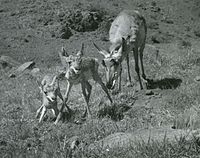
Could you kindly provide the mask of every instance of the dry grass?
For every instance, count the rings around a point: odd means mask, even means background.
[[[158,2],[156,7],[160,7],[161,12],[152,12],[152,3],[144,1],[101,1],[101,4],[95,0],[75,1],[66,1],[61,3],[61,1],[53,0],[47,2],[41,1],[19,0],[15,2],[3,0],[2,3],[7,6],[0,12],[3,15],[1,19],[4,24],[0,24],[2,29],[1,48],[0,54],[4,54],[12,56],[19,61],[35,60],[42,73],[37,77],[41,79],[47,73],[54,73],[58,70],[54,67],[61,64],[56,54],[62,44],[66,47],[69,53],[73,52],[80,47],[80,43],[84,42],[86,46],[85,55],[94,56],[100,58],[92,44],[93,41],[97,41],[106,47],[110,44],[105,41],[100,41],[102,36],[100,30],[92,32],[76,33],[68,40],[57,39],[50,36],[51,30],[60,27],[58,16],[58,12],[65,12],[70,8],[76,8],[81,5],[83,10],[98,11],[105,14],[108,24],[102,24],[100,29],[106,31],[112,16],[116,15],[122,8],[137,8],[146,16],[147,22],[158,21],[159,25],[158,30],[148,29],[148,43],[151,38],[152,33],[159,32],[165,36],[166,30],[171,34],[176,34],[171,43],[166,43],[154,44],[155,48],[146,47],[144,54],[144,63],[145,69],[149,82],[148,88],[152,90],[154,95],[146,95],[144,90],[138,92],[138,84],[133,87],[128,87],[124,86],[127,80],[126,63],[123,63],[123,67],[122,92],[113,96],[115,103],[112,107],[108,102],[104,93],[99,86],[92,82],[93,87],[90,102],[92,114],[92,119],[84,121],[80,119],[83,112],[85,103],[81,91],[80,86],[76,86],[71,90],[69,105],[73,111],[72,116],[66,116],[66,120],[60,122],[57,126],[53,125],[52,116],[48,113],[46,118],[40,125],[34,117],[36,110],[41,105],[41,95],[34,79],[30,74],[26,73],[16,78],[8,78],[6,74],[7,70],[0,68],[0,157],[75,157],[79,158],[90,157],[138,157],[198,157],[199,153],[199,139],[195,137],[191,141],[187,141],[184,137],[179,138],[173,143],[165,139],[161,143],[154,141],[150,143],[138,142],[137,146],[126,149],[113,150],[102,152],[100,147],[98,153],[88,150],[88,146],[96,141],[100,140],[111,134],[118,132],[132,132],[139,128],[149,128],[167,125],[177,129],[199,129],[199,122],[200,84],[193,79],[200,74],[200,51],[199,43],[192,35],[190,31],[185,32],[184,27],[181,22],[185,22],[185,19],[176,17],[173,19],[174,14],[186,16],[179,9],[171,11],[176,2],[175,1],[169,6],[166,0],[165,3]],[[75,136],[79,137],[79,145],[75,150],[71,150],[69,140]],[[134,70],[134,62],[131,56],[131,72],[137,82],[137,76]],[[161,20],[165,17],[163,16],[174,20],[174,24],[167,24]],[[64,93],[66,85],[64,81],[61,82],[61,92]],[[156,49],[159,50],[159,60],[156,56]],[[193,14],[187,14],[186,20]],[[166,2],[168,7],[164,7]],[[102,67],[99,71],[103,72]],[[16,11],[12,9],[16,7]]]

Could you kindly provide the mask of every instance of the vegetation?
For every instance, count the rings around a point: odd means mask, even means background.
[[[200,156],[200,145],[198,135],[189,140],[184,136],[170,141],[166,138],[156,141],[149,138],[149,142],[142,141],[126,148],[109,149],[105,151],[99,146],[97,151],[90,150],[90,145],[101,140],[114,133],[121,132],[132,133],[140,129],[156,128],[166,126],[178,130],[199,130],[199,121],[200,85],[197,79],[200,71],[200,44],[198,40],[197,29],[192,26],[199,26],[199,0],[192,1],[182,0],[180,2],[167,0],[163,1],[153,0],[148,1],[143,0],[107,1],[86,0],[82,1],[63,1],[53,0],[49,1],[15,0],[1,0],[0,13],[0,55],[7,55],[22,63],[33,59],[40,71],[37,75],[37,79],[41,79],[47,73],[58,73],[61,64],[58,56],[58,52],[64,44],[70,54],[81,47],[81,43],[85,44],[85,55],[101,59],[92,44],[93,40],[104,47],[109,45],[107,34],[110,23],[121,9],[137,9],[146,17],[148,26],[148,36],[144,54],[144,65],[149,83],[147,87],[153,92],[148,95],[145,90],[140,91],[136,75],[134,71],[134,63],[131,56],[131,72],[135,77],[135,87],[125,87],[127,81],[126,62],[123,66],[122,92],[112,96],[115,101],[114,106],[110,105],[104,93],[99,86],[92,82],[93,87],[90,102],[92,119],[82,120],[81,116],[85,105],[80,86],[75,86],[70,94],[68,105],[74,110],[72,114],[65,113],[65,119],[54,126],[52,114],[48,113],[44,120],[40,124],[35,118],[36,109],[40,106],[42,97],[36,83],[36,79],[29,70],[14,78],[8,78],[11,68],[0,67],[0,157],[73,157],[77,158],[96,157],[108,158],[129,157],[143,158],[148,157],[156,158],[163,157],[190,157],[195,158]],[[91,18],[97,18],[95,22],[95,30],[77,30],[69,25],[66,18],[69,10],[75,16],[77,7],[82,12],[95,13]],[[72,31],[66,40],[62,38],[62,30],[64,26],[66,31]],[[66,84],[64,79],[61,83],[61,93],[65,92]],[[74,142],[76,147],[71,148]],[[100,74],[104,70],[100,68]],[[61,101],[59,99],[59,108]]]

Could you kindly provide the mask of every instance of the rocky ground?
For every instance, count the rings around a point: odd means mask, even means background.
[[[2,157],[27,157],[28,154],[32,157],[100,157],[120,157],[120,151],[125,155],[130,156],[130,152],[126,152],[122,149],[118,150],[106,151],[99,152],[96,156],[90,149],[89,146],[107,138],[111,134],[122,132],[129,133],[137,133],[137,131],[144,130],[162,128],[164,133],[167,127],[169,131],[191,129],[196,131],[199,127],[199,117],[200,109],[199,105],[200,83],[200,39],[200,0],[151,0],[147,1],[143,0],[115,0],[110,1],[84,0],[85,1],[77,0],[73,1],[65,0],[0,0],[0,55],[1,59],[0,80],[0,119],[1,123],[0,128],[0,148]],[[146,74],[149,80],[148,89],[140,91],[136,82],[134,87],[127,87],[126,65],[124,63],[122,92],[112,96],[115,101],[115,106],[110,106],[104,93],[99,86],[92,82],[93,88],[90,103],[92,111],[92,119],[81,122],[79,119],[83,111],[84,103],[79,85],[74,87],[70,96],[69,106],[73,109],[73,113],[71,117],[55,126],[50,112],[47,117],[40,125],[34,117],[37,109],[41,104],[41,95],[38,87],[36,83],[36,77],[39,81],[46,73],[58,73],[61,64],[58,53],[63,45],[68,52],[72,54],[80,49],[82,43],[86,44],[84,52],[85,56],[97,57],[101,62],[102,57],[93,46],[92,42],[94,41],[103,48],[108,48],[109,44],[108,37],[108,32],[111,22],[122,9],[135,9],[140,11],[146,19],[148,28],[147,41],[144,53],[144,63]],[[11,75],[18,65],[31,61],[31,62],[23,66],[15,75]],[[5,56],[11,57],[13,61],[9,60],[7,64],[2,62]],[[61,89],[63,93],[66,86],[64,80],[61,84]],[[145,157],[138,154],[140,149],[134,147],[133,151],[137,151],[138,156]],[[75,142],[76,149],[69,147]],[[137,79],[134,71],[131,71],[132,75]],[[133,63],[130,68],[134,70]],[[35,67],[39,69],[34,69],[35,72],[31,71]],[[27,69],[20,73],[23,68]]]

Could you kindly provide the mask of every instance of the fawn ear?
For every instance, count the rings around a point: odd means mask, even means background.
[[[69,56],[67,52],[63,46],[61,49],[61,52],[60,52],[62,56],[64,56],[68,57]]]
[[[106,58],[111,55],[106,51],[97,46],[93,41],[93,45],[97,48],[98,52],[104,56]]]
[[[42,86],[40,82],[39,83],[38,79],[36,79],[36,82],[39,88],[40,87]]]
[[[43,86],[38,80],[37,78],[36,81],[36,82],[41,92],[43,92]]]
[[[77,56],[81,56],[79,57],[83,56],[84,44],[83,42],[82,44],[81,49],[82,50],[78,51]]]
[[[66,58],[70,57],[69,56],[64,47],[62,47],[60,52],[59,50],[59,55],[61,62],[63,66],[67,66],[66,62]]]
[[[51,86],[54,85],[57,79],[57,76],[54,76],[54,77],[51,84],[50,83]]]

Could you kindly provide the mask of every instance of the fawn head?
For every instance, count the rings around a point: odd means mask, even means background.
[[[74,55],[69,55],[64,48],[63,46],[60,53],[59,53],[61,60],[61,61],[64,66],[68,66],[70,72],[72,72],[72,73],[77,75],[81,73],[81,69],[82,59],[83,54],[84,44],[82,44],[81,50],[76,53],[78,54]]]
[[[94,43],[93,43],[96,48],[97,48],[98,52],[104,56],[104,59],[102,60],[102,64],[105,70],[106,78],[106,85],[108,89],[114,89],[116,82],[117,78],[118,80],[119,75],[121,72],[122,53],[126,48],[126,41],[123,37],[122,40],[121,44],[115,44],[110,47],[109,51],[104,50],[100,48]]]
[[[40,89],[43,94],[47,99],[48,101],[52,103],[56,101],[57,99],[57,91],[59,87],[57,76],[54,76],[52,82],[50,83],[44,78],[40,84],[37,80],[37,83]]]

